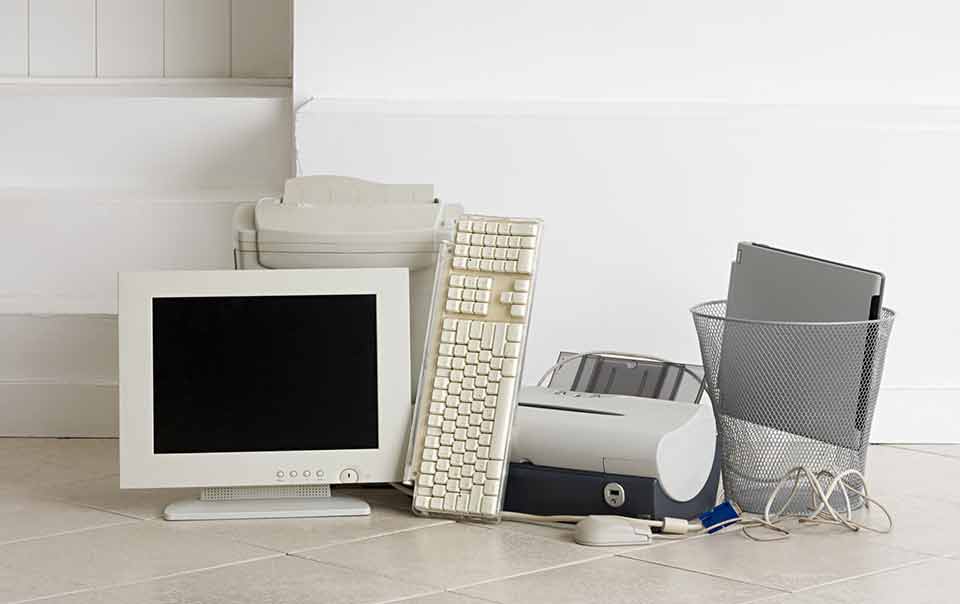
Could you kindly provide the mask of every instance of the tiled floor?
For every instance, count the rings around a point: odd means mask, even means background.
[[[176,490],[122,492],[118,489],[116,440],[0,439],[0,602],[46,601],[76,604],[283,603],[364,603],[405,601],[411,604],[696,602],[802,604],[960,601],[960,445],[872,447],[867,473],[878,497],[894,512],[897,525],[893,535],[854,534],[830,527],[803,527],[787,541],[764,543],[749,542],[739,532],[660,542],[650,547],[607,549],[574,545],[570,531],[510,523],[492,527],[422,519],[409,514],[406,497],[391,489],[356,489],[374,508],[370,517],[329,519],[168,523],[158,519],[166,502],[193,494]]]

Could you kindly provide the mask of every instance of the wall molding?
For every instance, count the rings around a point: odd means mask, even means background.
[[[678,99],[643,98],[614,100],[579,99],[542,99],[510,98],[479,100],[453,100],[390,98],[328,98],[312,97],[297,113],[305,116],[339,114],[367,115],[385,118],[402,117],[465,118],[573,118],[685,120],[696,119],[722,120],[731,125],[775,127],[806,127],[812,123],[827,126],[878,128],[886,130],[960,130],[960,103],[927,104],[783,103],[755,103],[706,98]]]

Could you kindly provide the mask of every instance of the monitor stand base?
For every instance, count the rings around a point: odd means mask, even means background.
[[[327,486],[325,495],[314,490],[307,496],[301,495],[303,488],[291,487],[289,491],[282,487],[263,488],[249,487],[205,489],[199,498],[177,501],[170,504],[164,509],[164,518],[170,521],[203,520],[252,519],[359,516],[370,515],[370,506],[364,501],[350,496],[331,496]]]

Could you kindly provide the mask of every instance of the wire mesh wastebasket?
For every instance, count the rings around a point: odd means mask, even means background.
[[[707,385],[716,418],[724,493],[746,512],[762,513],[770,494],[786,474],[799,465],[823,474],[822,484],[825,488],[830,478],[849,468],[864,472],[873,416],[895,312],[885,307],[876,321],[817,323],[754,321],[726,317],[726,301],[705,302],[691,309],[699,340]],[[811,502],[811,485],[799,481],[793,498],[787,499],[794,485],[782,488],[772,506],[774,511],[789,501],[785,513],[806,512]],[[847,505],[840,490],[831,495],[831,503],[842,509]],[[848,481],[853,488],[862,490],[861,480],[851,477]],[[854,508],[862,506],[862,498],[853,496],[849,505]]]

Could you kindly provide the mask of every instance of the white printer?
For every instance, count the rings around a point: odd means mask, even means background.
[[[282,199],[269,198],[240,206],[234,214],[235,245],[234,256],[236,269],[357,268],[388,267],[405,267],[410,269],[412,398],[418,381],[429,308],[432,294],[439,243],[445,239],[451,239],[453,220],[464,212],[461,206],[440,203],[434,196],[433,185],[386,184],[345,177],[320,175],[286,180]]]
[[[613,514],[661,519],[665,516],[691,518],[713,507],[717,497],[719,470],[715,420],[710,405],[699,403],[703,390],[698,367],[593,354],[571,357],[572,362],[555,372],[548,386],[521,388],[512,434],[508,478],[504,510],[542,515],[574,515]]]

